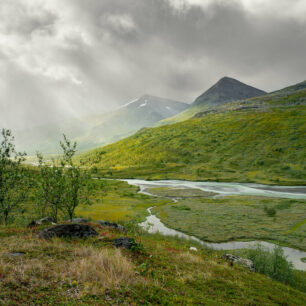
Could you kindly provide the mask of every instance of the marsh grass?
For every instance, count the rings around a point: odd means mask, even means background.
[[[204,241],[219,242],[238,240],[274,240],[286,245],[305,250],[306,246],[305,234],[306,226],[305,220],[306,206],[305,200],[292,200],[276,198],[270,198],[254,196],[230,196],[222,198],[182,199],[175,204],[160,206],[153,209],[161,219],[163,223],[169,227],[199,238]],[[273,212],[273,214],[265,212],[268,210]]]

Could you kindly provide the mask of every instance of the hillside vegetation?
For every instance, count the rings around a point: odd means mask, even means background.
[[[137,177],[150,179],[171,178],[195,180],[211,180],[249,182],[290,185],[305,184],[306,170],[305,158],[306,136],[306,90],[302,89],[298,91],[283,92],[228,104],[226,108],[215,109],[213,113],[201,114],[200,118],[195,118],[171,125],[144,129],[130,137],[105,147],[96,149],[80,156],[86,166],[91,167],[93,171],[109,177]]]

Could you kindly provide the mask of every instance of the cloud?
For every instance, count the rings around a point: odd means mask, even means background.
[[[305,79],[306,63],[304,59],[306,52],[306,6],[303,0],[235,0],[231,1],[219,0],[87,0],[2,0],[0,14],[0,118],[2,125],[23,127],[61,120],[68,117],[84,115],[111,110],[126,102],[146,93],[190,102],[218,79],[225,75],[231,76],[268,91],[276,89]]]

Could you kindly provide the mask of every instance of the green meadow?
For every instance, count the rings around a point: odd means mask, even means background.
[[[306,250],[306,240],[305,236],[306,230],[306,204],[305,200],[298,200],[249,196],[230,196],[222,198],[205,198],[199,199],[193,198],[181,199],[175,203],[154,208],[153,213],[155,212],[161,219],[163,223],[170,227],[197,237],[204,241],[215,242],[219,242],[239,240],[256,240],[273,241],[279,244],[287,245],[299,249]]]

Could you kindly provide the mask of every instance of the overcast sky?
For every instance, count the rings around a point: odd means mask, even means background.
[[[230,76],[269,92],[306,79],[306,0],[93,0],[0,0],[0,125],[7,127],[23,127],[68,117],[111,110],[145,93],[183,101],[191,102],[206,89],[223,76]]]

